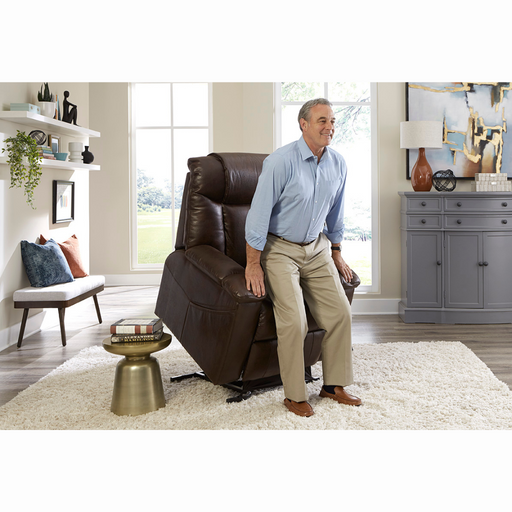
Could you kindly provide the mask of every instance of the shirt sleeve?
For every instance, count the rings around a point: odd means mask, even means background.
[[[341,171],[342,177],[341,184],[332,206],[326,218],[326,223],[323,231],[324,233],[332,243],[341,243],[343,239],[345,229],[344,218],[345,196],[346,179],[347,173],[345,161],[344,158],[341,162]]]
[[[284,187],[286,179],[285,178],[286,167],[283,158],[278,155],[272,154],[264,160],[262,171],[258,181],[255,193],[252,200],[251,207],[246,218],[245,233],[247,243],[252,247],[260,251],[264,249],[266,243],[272,211]]]

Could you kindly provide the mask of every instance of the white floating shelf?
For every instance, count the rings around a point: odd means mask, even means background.
[[[77,126],[37,114],[31,112],[21,111],[0,111],[0,118],[11,122],[16,123],[34,126],[39,126],[51,131],[52,130],[63,135],[91,137],[99,137],[101,136],[100,132],[79,126]]]
[[[52,168],[64,170],[79,170],[100,171],[100,165],[86,164],[78,162],[63,161],[48,159],[43,159],[41,163],[43,168]],[[8,157],[0,157],[0,164],[7,164]]]

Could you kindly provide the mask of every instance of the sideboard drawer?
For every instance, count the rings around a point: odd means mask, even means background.
[[[445,211],[448,212],[458,211],[465,212],[486,211],[491,212],[512,212],[512,199],[496,198],[492,198],[488,197],[484,198],[468,197],[462,197],[458,198],[454,197],[445,197]]]
[[[441,215],[407,215],[407,227],[415,229],[438,229],[442,227]]]
[[[408,198],[407,203],[407,212],[440,212],[442,208],[442,198],[438,197],[428,198],[423,198]]]
[[[474,230],[483,229],[485,230],[490,229],[512,229],[512,215],[494,216],[452,215],[447,215],[444,217],[445,221],[445,229],[461,229],[465,230],[470,229]]]

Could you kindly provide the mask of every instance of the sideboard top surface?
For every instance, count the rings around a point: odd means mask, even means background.
[[[400,191],[397,193],[401,196],[410,197],[449,197],[454,196],[459,197],[463,196],[476,197],[496,197],[501,196],[508,197],[512,197],[512,192],[484,192],[462,191],[442,192],[432,191],[426,192],[404,191]]]

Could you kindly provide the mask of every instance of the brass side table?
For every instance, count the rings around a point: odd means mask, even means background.
[[[164,334],[159,341],[143,342],[111,343],[111,338],[103,339],[103,348],[113,354],[125,356],[117,363],[111,407],[111,411],[118,415],[139,415],[154,411],[165,406],[165,400],[159,362],[150,354],[164,349],[171,343],[172,335]]]

